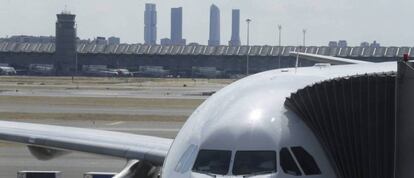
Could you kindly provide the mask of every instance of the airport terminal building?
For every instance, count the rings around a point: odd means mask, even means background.
[[[308,47],[284,46],[280,47],[276,46],[216,46],[194,45],[171,45],[167,46],[138,44],[113,44],[77,43],[77,51],[63,53],[59,51],[55,43],[30,43],[8,42],[0,42],[0,63],[6,63],[18,69],[23,69],[27,68],[32,64],[49,64],[53,65],[57,63],[67,70],[74,70],[72,65],[77,65],[79,70],[84,65],[105,65],[110,68],[125,68],[133,71],[138,69],[141,66],[158,66],[170,71],[174,74],[179,74],[182,76],[189,76],[195,67],[213,67],[228,74],[241,74],[245,73],[246,67],[246,58],[249,54],[250,62],[250,71],[255,73],[281,67],[293,67],[297,58],[288,54],[292,51],[299,51],[308,53],[342,57],[375,62],[392,61],[402,57],[406,53],[414,57],[414,47],[380,47],[376,48],[366,47],[346,47],[342,48],[334,47],[320,47],[312,46]],[[309,66],[314,64],[313,62],[300,59],[300,66]]]

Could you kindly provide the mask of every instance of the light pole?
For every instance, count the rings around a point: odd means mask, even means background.
[[[305,29],[303,29],[303,47],[307,46],[306,45],[306,34],[307,30]]]
[[[278,68],[281,68],[281,34],[282,26],[280,25],[278,25],[279,35],[278,42],[279,40],[279,45],[278,60]]]
[[[251,19],[246,19],[247,25],[247,54],[246,69],[246,74],[248,77],[249,73],[249,51],[250,53],[249,46],[249,41],[250,35],[249,37],[250,25]]]
[[[302,52],[302,47],[303,49],[303,53],[307,52],[306,51],[306,46],[305,48],[306,44],[306,34],[307,30],[305,29],[302,30],[303,34],[303,45],[299,48],[300,49],[296,51],[298,51],[297,56],[296,64],[296,68],[300,66],[299,61],[299,52]]]
[[[75,56],[76,54],[75,59],[75,74],[77,77],[78,73],[78,56],[77,45],[77,41],[75,44],[75,52],[76,50]],[[79,25],[75,24],[75,36],[77,39],[77,32],[78,26]]]

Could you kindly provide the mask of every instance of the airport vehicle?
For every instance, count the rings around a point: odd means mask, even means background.
[[[192,67],[192,76],[195,77],[202,77],[211,78],[215,78],[219,77],[223,75],[223,72],[218,70],[214,67]]]
[[[375,128],[380,128],[378,124],[385,124],[382,128],[384,132],[369,127],[374,133],[364,133],[366,126],[359,123],[373,115],[363,113],[348,117],[360,121],[351,124],[342,120],[330,120],[331,116],[338,116],[332,118],[347,118],[347,113],[358,113],[363,111],[350,110],[354,108],[387,104],[387,102],[376,101],[357,105],[352,104],[352,97],[345,95],[346,91],[336,90],[340,86],[356,85],[358,90],[375,91],[392,92],[391,77],[385,74],[398,70],[395,62],[373,63],[339,58],[305,54],[301,53],[300,56],[334,64],[349,64],[323,67],[293,68],[269,71],[249,76],[234,83],[217,92],[197,108],[184,125],[174,140],[156,137],[107,131],[16,122],[0,121],[0,140],[23,143],[29,145],[30,152],[39,159],[46,160],[65,154],[70,150],[119,157],[129,160],[127,166],[114,178],[141,177],[157,177],[162,166],[161,176],[169,178],[249,177],[260,178],[289,178],[294,177],[333,178],[356,174],[371,175],[379,177],[389,177],[394,173],[387,170],[393,162],[388,156],[393,154],[393,150],[385,150],[388,142],[377,142],[376,134],[392,131],[386,129],[389,122],[375,122]],[[357,82],[362,80],[377,87],[373,89]],[[362,139],[356,134],[349,133],[354,127],[363,135]],[[380,73],[386,87],[382,86],[375,73]],[[315,97],[316,104],[306,104],[309,97]],[[378,107],[368,111],[386,110],[394,107]],[[383,155],[389,161],[371,160]],[[377,118],[387,119],[391,112],[387,112]],[[350,111],[341,114],[341,104]],[[379,174],[374,174],[374,168],[378,168]],[[321,87],[321,90],[316,90],[312,87]],[[374,99],[377,97],[368,97],[364,99]],[[342,91],[340,96],[336,91]],[[363,97],[358,95],[362,102]],[[352,135],[347,137],[342,135]]]
[[[89,172],[84,174],[84,178],[111,178],[117,174],[117,173],[101,172]]]
[[[55,74],[53,73],[55,72],[54,65],[50,64],[30,64],[28,74],[31,75],[43,75],[45,76]]]
[[[112,69],[119,74],[118,75],[118,76],[129,77],[134,75],[127,69]]]
[[[17,178],[62,178],[62,175],[60,171],[19,171],[17,174]]]
[[[108,69],[107,66],[103,65],[83,65],[82,67],[82,71],[83,75],[87,76],[91,76],[108,77],[115,77],[121,75],[119,74],[123,74],[120,71],[116,70]]]
[[[163,66],[139,66],[139,70],[138,71],[133,73],[134,76],[141,77],[165,77],[169,75],[170,73],[170,71],[163,68]]]

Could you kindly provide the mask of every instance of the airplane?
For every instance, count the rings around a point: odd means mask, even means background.
[[[370,146],[364,143],[380,144],[368,134],[362,138],[363,131],[359,130],[358,134],[343,136],[351,133],[352,127],[348,124],[354,124],[356,128],[363,128],[363,123],[359,124],[351,120],[339,121],[329,120],[328,115],[340,110],[337,106],[351,97],[343,95],[342,99],[325,99],[317,104],[307,104],[306,96],[313,97],[319,93],[311,87],[322,87],[321,91],[327,91],[323,96],[341,96],[334,93],[337,86],[355,85],[365,89],[358,81],[372,78],[380,81],[375,76],[385,77],[384,82],[393,77],[397,68],[396,62],[373,63],[349,59],[301,53],[292,53],[305,58],[341,65],[293,68],[271,70],[249,76],[233,83],[212,95],[195,110],[182,127],[175,139],[171,139],[98,130],[16,122],[0,121],[0,140],[25,144],[36,158],[43,160],[49,160],[72,151],[76,151],[123,158],[128,160],[127,166],[114,178],[151,178],[159,176],[169,178],[207,178],[211,177],[252,178],[287,178],[298,177],[327,178],[388,176],[393,174],[385,170],[390,166],[379,159],[374,162],[366,162],[365,158],[373,159],[388,154],[377,151],[365,153]],[[377,87],[378,91],[391,92],[385,87]],[[369,105],[344,105],[349,109],[357,106],[364,107]],[[379,170],[381,174],[369,173],[374,169]],[[376,85],[371,85],[365,90],[370,91],[371,87]],[[358,119],[358,115],[348,117]],[[374,133],[382,133],[375,129]]]
[[[0,75],[16,75],[17,72],[16,71],[14,67],[4,66],[0,66]]]

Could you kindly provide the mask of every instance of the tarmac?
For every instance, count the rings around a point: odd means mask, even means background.
[[[174,138],[184,123],[186,118],[192,113],[201,102],[209,97],[208,93],[214,92],[227,85],[228,82],[210,84],[205,82],[200,85],[186,86],[154,83],[153,87],[147,84],[143,86],[135,87],[134,83],[122,84],[99,84],[93,85],[86,82],[79,86],[47,84],[48,80],[59,81],[59,79],[44,79],[46,84],[21,84],[18,77],[10,81],[3,81],[0,76],[0,96],[7,99],[0,99],[0,119],[3,120],[67,126],[89,128],[131,133],[169,138]],[[126,165],[126,160],[117,158],[74,152],[49,161],[40,161],[32,156],[25,145],[0,142],[0,178],[15,178],[18,171],[28,170],[47,171],[61,171],[64,178],[82,178],[85,172],[119,172]],[[81,116],[88,114],[99,114],[99,116],[106,116],[117,115],[116,119],[110,119],[94,118],[90,119],[68,118],[29,118],[34,115],[40,114],[73,114]],[[102,98],[118,99],[120,105],[111,105],[107,103],[99,103],[101,100],[93,101]],[[65,101],[69,98],[76,98],[80,104]],[[138,102],[142,100],[144,102],[151,100],[152,104],[148,106]],[[22,113],[30,116],[18,118],[17,115]],[[169,120],[168,117],[179,117],[184,119]],[[42,102],[42,97],[49,98],[52,103],[47,100]],[[180,103],[167,105],[172,101]],[[142,119],[130,119],[137,116]],[[157,120],[150,119],[163,117]],[[152,99],[158,100],[152,103]],[[127,115],[129,119],[123,119]],[[33,78],[37,81],[42,79]],[[139,101],[134,104],[134,100]],[[27,99],[20,97],[29,97]],[[36,100],[32,101],[34,96]]]

